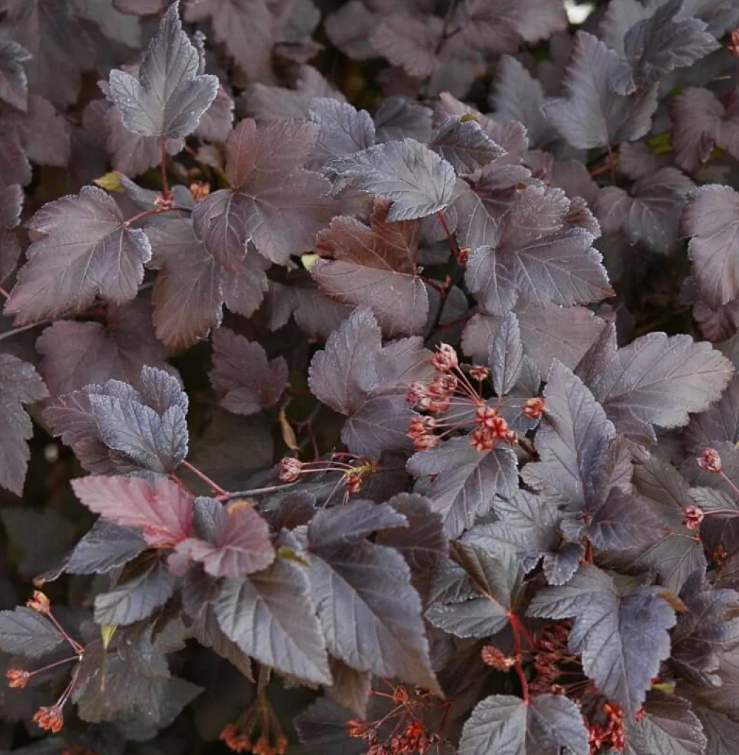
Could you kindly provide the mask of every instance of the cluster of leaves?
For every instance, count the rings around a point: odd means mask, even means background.
[[[609,0],[576,27],[558,0],[43,0],[0,0],[0,428],[0,668],[0,750],[108,755],[222,749],[257,753],[528,755],[733,755],[739,730],[739,312],[739,1],[731,0]]]

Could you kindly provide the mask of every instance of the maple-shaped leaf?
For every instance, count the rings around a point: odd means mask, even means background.
[[[584,31],[578,31],[575,37],[571,62],[565,81],[566,96],[544,104],[543,111],[549,117],[560,134],[573,146],[584,149],[603,146],[623,141],[634,141],[646,135],[651,127],[651,120],[657,106],[657,85],[647,86],[629,95],[615,94],[611,89],[613,81],[623,76],[628,66],[617,54],[594,36]]]
[[[542,308],[520,304],[514,310],[518,321],[525,354],[535,362],[543,375],[548,373],[555,358],[571,369],[575,367],[593,344],[604,327],[604,322],[585,307],[560,307],[552,305]],[[479,312],[472,316],[466,325],[462,337],[462,351],[478,361],[486,361],[501,321],[501,317]]]
[[[398,678],[434,691],[439,688],[431,666],[428,643],[421,615],[421,600],[410,584],[410,571],[402,555],[393,549],[368,542],[364,538],[374,530],[399,524],[401,517],[388,507],[365,501],[354,501],[347,506],[319,511],[308,527],[311,593],[316,605],[329,652],[353,668],[370,671],[381,676]],[[348,623],[340,618],[346,614],[356,619]]]
[[[335,213],[335,202],[330,196],[330,184],[323,176],[302,168],[311,154],[319,131],[315,124],[295,120],[272,121],[260,126],[250,119],[243,119],[226,140],[226,174],[231,188],[214,192],[196,206],[193,216],[195,232],[215,258],[229,270],[238,274],[246,254],[247,242],[251,240],[263,256],[284,265],[290,256],[312,249],[315,235]]]
[[[77,544],[63,563],[63,571],[70,574],[103,574],[123,566],[144,551],[147,547],[147,541],[137,530],[120,526],[102,517],[95,522],[92,528]]]
[[[690,238],[688,250],[701,296],[710,307],[717,308],[735,298],[739,295],[739,248],[737,240],[739,236],[739,222],[736,215],[739,210],[739,194],[730,187],[716,184],[710,184],[698,188],[690,196],[683,212],[680,226],[681,234]]]
[[[30,658],[37,658],[52,652],[64,641],[60,632],[50,620],[37,612],[25,607],[17,607],[17,609],[0,612],[0,650],[5,653],[21,655]]]
[[[623,42],[624,54],[632,70],[616,77],[611,85],[618,94],[630,94],[638,89],[657,82],[667,73],[675,69],[689,66],[720,47],[714,36],[706,30],[707,24],[696,18],[675,18],[684,14],[685,0],[669,0],[656,9],[652,15],[634,24],[625,35]]]
[[[716,443],[725,442],[735,444],[739,439],[739,375],[733,375],[728,387],[718,402],[714,403],[708,410],[692,417],[690,423],[685,432],[686,442],[691,453],[700,453],[706,448]]]
[[[379,106],[374,118],[378,142],[401,141],[406,138],[410,137],[422,143],[428,142],[431,138],[433,113],[431,109],[405,97],[395,95],[386,98]]]
[[[707,741],[700,720],[691,709],[690,703],[684,699],[673,694],[650,693],[644,707],[644,715],[640,722],[629,722],[626,730],[627,744],[625,751],[628,755],[653,755],[653,753],[665,753],[665,755],[702,755],[706,750]]]
[[[667,630],[676,625],[675,613],[668,603],[659,596],[663,588],[638,586],[619,590],[612,577],[595,566],[584,564],[567,585],[545,588],[535,595],[528,610],[529,616],[555,619],[574,618],[574,624],[569,639],[570,652],[581,655],[584,671],[596,684],[601,692],[619,704],[630,717],[642,706],[653,678],[670,652],[670,640]]]
[[[402,554],[411,571],[413,585],[422,595],[426,592],[435,568],[448,551],[448,543],[443,528],[443,522],[440,514],[432,509],[430,502],[423,496],[417,494],[401,493],[389,499],[386,504],[407,519],[403,526],[388,527],[378,532],[375,539],[378,544],[393,548]]]
[[[497,498],[493,506],[498,521],[476,527],[468,533],[465,541],[473,544],[504,543],[511,545],[519,557],[526,572],[532,571],[543,557],[543,570],[549,584],[555,585],[566,584],[577,569],[584,550],[579,543],[565,543],[560,529],[563,513],[556,504],[542,496],[537,496],[525,490],[519,490],[509,499]]]
[[[369,38],[370,44],[393,65],[400,67],[410,76],[420,79],[430,76],[442,62],[438,55],[444,24],[441,18],[432,14],[426,14],[420,17],[402,13],[393,13],[384,17],[373,29]]]
[[[19,224],[23,207],[24,194],[22,188],[17,184],[10,184],[0,190],[0,282],[4,281],[16,268],[21,252],[21,247],[17,232],[13,230]]]
[[[196,570],[190,570],[186,576],[182,591],[182,603],[183,609],[192,621],[191,630],[195,639],[204,646],[212,648],[214,652],[234,665],[249,681],[253,681],[252,662],[248,655],[226,636],[219,624],[215,612],[213,602],[218,592],[218,581]]]
[[[428,146],[442,156],[445,160],[451,164],[458,173],[467,174],[472,173],[494,160],[503,156],[506,152],[500,145],[496,144],[476,120],[472,119],[464,120],[456,115],[445,119],[435,130]]]
[[[448,221],[456,217],[456,234],[460,244],[473,249],[490,243],[497,233],[503,217],[514,202],[521,187],[534,182],[530,171],[522,165],[512,165],[499,160],[490,163],[484,167],[474,182],[459,179],[456,184],[453,202],[444,214]]]
[[[70,158],[70,141],[71,129],[66,119],[56,111],[55,107],[47,99],[32,93],[28,98],[27,107],[24,112],[4,107],[2,117],[5,136],[7,138],[14,134],[28,159],[35,163],[60,167],[66,167]]]
[[[684,170],[690,173],[696,173],[708,159],[714,148],[718,147],[725,150],[735,157],[739,154],[739,97],[736,91],[732,90],[718,98],[711,90],[701,88],[687,88],[671,101],[670,112],[673,123],[672,140],[675,162]]]
[[[513,389],[519,379],[523,365],[524,353],[519,324],[515,313],[509,312],[503,317],[497,330],[489,354],[489,363],[494,387],[498,396],[505,396]]]
[[[469,576],[472,586],[472,597],[465,595],[462,600],[445,601],[437,599],[426,612],[425,616],[433,625],[446,632],[462,638],[478,637],[482,638],[497,634],[508,624],[510,615],[519,598],[522,585],[523,570],[515,554],[499,551],[494,555],[478,545],[457,543],[451,546],[451,555],[455,562],[460,565]]]
[[[219,84],[217,77],[200,73],[200,58],[197,48],[192,44],[183,30],[179,16],[179,2],[174,2],[167,10],[142,60],[137,78],[121,70],[113,70],[110,74],[110,97],[121,112],[124,125],[133,132],[147,136],[166,138],[179,138],[187,136],[197,128],[200,118],[216,98]]]
[[[36,342],[37,351],[42,357],[39,368],[52,396],[56,397],[76,391],[91,383],[104,384],[109,378],[136,384],[145,365],[171,371],[166,362],[166,352],[161,342],[157,340],[151,328],[152,312],[150,305],[145,300],[137,299],[122,305],[109,305],[106,312],[106,323],[91,322],[59,321],[44,330]]]
[[[91,412],[96,424],[100,439],[108,448],[125,457],[117,459],[117,465],[124,470],[127,458],[129,466],[128,472],[140,468],[162,473],[174,471],[185,458],[188,450],[188,432],[186,420],[188,401],[177,379],[162,371],[146,366],[141,372],[140,395],[124,383],[109,380],[106,386],[107,390],[97,391],[88,389],[87,394]]]
[[[2,438],[0,442],[0,485],[18,495],[22,494],[30,453],[27,442],[33,434],[32,423],[23,406],[46,398],[50,395],[45,385],[33,366],[9,354],[0,354],[0,419],[3,427]]]
[[[370,115],[364,110],[357,111],[352,105],[331,98],[317,97],[310,104],[310,119],[319,125],[320,129],[311,161],[311,166],[322,166],[334,159],[361,151],[375,144],[375,125]]]
[[[169,348],[180,349],[192,345],[221,324],[223,304],[246,317],[251,316],[261,303],[268,285],[265,269],[270,264],[252,249],[241,261],[238,272],[229,272],[214,258],[194,233],[192,222],[187,219],[174,219],[146,230],[152,247],[153,259],[152,265],[160,270],[153,293],[154,319],[157,337]]]
[[[0,99],[20,110],[25,110],[27,105],[28,91],[28,83],[25,69],[23,64],[31,60],[32,56],[23,46],[11,40],[5,39],[0,42]]]
[[[199,498],[195,500],[193,529],[196,536],[187,539],[178,544],[176,550],[177,554],[202,563],[206,572],[215,577],[237,578],[265,569],[274,561],[275,552],[271,542],[268,524],[247,501],[235,501],[225,506],[215,499]]]
[[[328,339],[325,349],[316,353],[310,363],[309,384],[314,396],[348,418],[342,432],[342,438],[353,453],[377,458],[382,451],[407,450],[412,447],[407,436],[408,424],[414,415],[405,399],[409,382],[429,380],[432,376],[431,352],[424,348],[421,337],[405,338],[382,346],[380,329],[372,313],[366,309],[356,309]]]
[[[669,253],[678,243],[678,227],[687,196],[695,187],[691,180],[674,168],[666,167],[651,175],[636,180],[629,192],[615,186],[604,187],[598,194],[594,209],[604,232],[609,233],[621,230],[632,245],[642,243],[651,251],[663,254]]]
[[[42,3],[28,3],[23,0],[4,0],[2,10],[6,12],[0,34],[3,38],[12,40],[25,48],[31,56],[25,65],[30,91],[37,92],[61,107],[65,107],[76,102],[80,87],[82,70],[95,67],[95,49],[88,31],[77,15],[76,10],[70,0],[54,0]]]
[[[693,504],[686,479],[669,463],[654,455],[634,465],[634,486],[642,496],[644,503],[650,506],[668,528],[669,532],[655,543],[628,555],[628,562],[640,570],[649,569],[654,570],[668,589],[678,593],[693,572],[705,572],[706,562],[703,545],[698,537],[683,524],[685,508]]]
[[[86,186],[77,194],[46,203],[25,225],[42,236],[27,249],[27,261],[18,274],[18,279],[5,306],[4,313],[16,315],[15,323],[21,325],[66,313],[79,313],[90,305],[97,295],[118,304],[133,299],[143,278],[144,264],[151,256],[150,246],[143,231],[129,228],[114,200],[98,187]]]
[[[173,595],[177,584],[176,580],[167,567],[166,561],[155,554],[149,554],[125,568],[121,576],[115,583],[111,590],[99,594],[95,597],[94,610],[95,622],[101,625],[124,626],[148,618],[154,610],[164,605]]]
[[[532,185],[517,193],[510,207],[484,245],[470,255],[465,276],[468,287],[488,313],[503,314],[512,309],[519,298],[540,307],[553,303],[561,305],[585,304],[601,300],[612,293],[600,254],[592,246],[594,236],[581,228],[567,228],[565,219],[571,203],[561,190]]]
[[[146,540],[152,546],[171,546],[189,537],[191,531],[193,514],[193,497],[181,487],[165,477],[158,477],[150,481],[139,478],[101,475],[76,479],[72,483],[75,494],[88,509],[122,526],[140,527]]]
[[[454,169],[447,161],[414,139],[407,138],[402,141],[379,144],[359,152],[337,159],[331,163],[331,169],[339,176],[341,185],[350,185],[362,191],[381,196],[394,201],[386,218],[391,222],[421,218],[443,209],[452,200],[455,183]]]
[[[581,380],[559,362],[555,361],[549,374],[544,394],[546,405],[545,414],[537,432],[536,444],[540,460],[525,466],[523,473],[526,484],[543,491],[554,500],[574,511],[586,510],[600,498],[607,483],[606,468],[611,438],[615,437],[615,431],[604,410]]]
[[[426,286],[417,273],[415,255],[419,238],[419,223],[415,221],[387,222],[391,201],[376,198],[370,227],[353,218],[343,217],[334,218],[329,227],[318,234],[315,247],[322,256],[311,268],[311,274],[316,281],[322,294],[342,304],[367,307],[372,311],[387,338],[422,333],[427,321],[429,302]]]
[[[226,636],[238,645],[244,652],[286,674],[318,684],[331,684],[331,678],[324,638],[315,612],[305,566],[278,558],[271,566],[262,572],[241,578],[223,580],[215,605],[216,618]]]
[[[272,86],[256,83],[251,85],[242,93],[241,98],[246,114],[260,121],[267,121],[275,119],[309,118],[311,101],[317,97],[333,98],[343,102],[346,98],[315,68],[308,65],[301,65],[297,70],[294,80],[294,89]]]
[[[517,464],[515,455],[508,447],[498,446],[491,451],[480,453],[471,445],[469,438],[451,438],[433,450],[415,453],[408,462],[408,470],[419,479],[417,490],[427,495],[433,510],[441,514],[448,537],[458,537],[463,531],[471,526],[476,518],[488,511],[496,494],[508,498],[516,488]]]
[[[493,752],[497,755],[557,755],[564,750],[575,755],[585,755],[589,752],[588,733],[579,710],[573,702],[565,696],[544,694],[536,696],[529,702],[511,695],[492,695],[477,704],[463,728],[459,748],[459,755],[485,755]]]
[[[268,63],[274,38],[274,28],[276,21],[270,8],[270,4],[264,0],[200,0],[195,3],[188,3],[185,7],[185,19],[189,22],[198,22],[209,18],[216,40],[224,44],[227,50],[250,79],[256,77]]]
[[[538,147],[552,141],[556,134],[550,122],[546,119],[541,110],[545,100],[544,92],[541,83],[515,58],[505,54],[500,60],[496,69],[496,76],[490,102],[494,109],[494,119],[505,123],[513,121],[523,123],[531,146]]]
[[[225,328],[220,328],[213,334],[213,368],[209,374],[212,385],[219,396],[221,405],[227,410],[237,414],[249,415],[266,408],[275,406],[279,401],[287,385],[288,371],[287,363],[282,356],[268,361],[266,353],[261,345],[231,331]]]
[[[111,379],[104,386],[90,385],[78,391],[57,398],[44,410],[44,417],[53,433],[61,436],[65,444],[71,446],[85,468],[97,474],[126,473],[147,469],[158,472],[176,468],[187,455],[188,438],[186,416],[189,401],[176,378],[156,368],[144,367],[138,382],[138,391],[127,384]]]
[[[716,686],[722,682],[718,675],[721,653],[739,645],[739,620],[736,616],[739,605],[739,594],[735,590],[715,588],[709,584],[702,572],[694,572],[686,582],[679,594],[687,610],[679,615],[677,624],[672,634],[672,651],[670,663],[687,679],[700,686]]]
[[[588,381],[588,385],[619,432],[655,438],[652,425],[668,428],[678,427],[688,423],[690,413],[704,411],[714,401],[718,399],[731,378],[734,368],[719,352],[706,343],[695,343],[689,335],[668,336],[664,333],[651,333],[636,339],[625,347],[608,353],[599,370],[599,374]]]

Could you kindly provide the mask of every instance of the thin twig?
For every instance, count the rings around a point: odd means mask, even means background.
[[[34,323],[10,330],[0,334],[0,340],[2,340],[32,329],[39,326],[47,324],[51,321],[47,320],[43,320],[38,322]]]
[[[219,497],[229,494],[221,487],[204,473],[187,461],[183,461],[182,466],[193,474],[210,487],[213,492]]]
[[[223,502],[236,498],[245,498],[266,495],[288,489],[294,486],[295,482],[279,484],[246,490],[227,492],[217,496],[218,500]]]

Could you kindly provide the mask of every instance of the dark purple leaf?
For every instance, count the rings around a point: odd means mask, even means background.
[[[584,149],[602,146],[623,141],[634,141],[646,135],[651,127],[652,118],[657,106],[657,91],[655,85],[646,87],[628,96],[614,94],[611,88],[613,81],[623,76],[628,66],[616,53],[595,37],[585,31],[578,31],[575,39],[571,62],[565,82],[566,97],[544,104],[543,109],[561,135],[573,146]]]
[[[706,741],[700,721],[687,701],[675,695],[666,695],[655,693],[648,697],[645,707],[645,714],[640,723],[631,723],[626,729],[627,745],[625,752],[629,755],[651,755],[655,753],[663,753],[667,755],[700,755],[705,752]]]
[[[596,507],[607,483],[606,470],[610,441],[615,435],[614,426],[606,419],[606,413],[580,379],[560,363],[555,361],[548,377],[544,395],[547,407],[535,439],[540,460],[526,465],[522,473],[527,484],[546,493],[553,500],[577,512]]]
[[[459,751],[460,755],[483,755],[494,752],[498,755],[559,755],[563,748],[575,755],[585,755],[589,752],[588,733],[579,710],[572,701],[565,697],[546,694],[537,696],[529,703],[511,695],[496,695],[486,698],[475,707],[463,728]]]
[[[428,316],[428,295],[425,284],[417,274],[415,257],[419,236],[419,225],[417,221],[387,222],[391,202],[376,198],[370,228],[352,218],[342,216],[333,220],[328,228],[318,234],[316,241],[317,251],[323,256],[310,268],[322,294],[337,302],[353,306],[362,306],[371,309],[386,337],[391,338],[423,332]]]
[[[320,129],[311,161],[311,167],[320,167],[334,159],[361,151],[375,145],[375,127],[370,115],[364,110],[357,111],[352,105],[330,98],[316,98],[310,105],[310,119],[319,125]]]
[[[3,125],[7,132],[15,133],[20,144],[28,159],[35,163],[60,167],[66,167],[70,158],[70,139],[71,129],[66,119],[58,113],[51,103],[39,95],[31,94],[28,99],[26,111],[8,110],[3,116]]]
[[[55,650],[63,641],[61,634],[51,621],[37,612],[25,607],[19,607],[12,611],[0,611],[0,648],[4,653],[17,654],[30,658],[35,658],[43,656]]]
[[[365,309],[358,309],[329,337],[325,350],[315,353],[308,376],[311,390],[317,398],[348,418],[342,434],[343,440],[354,453],[374,457],[385,451],[408,449],[411,445],[407,436],[408,425],[413,414],[405,399],[408,384],[413,381],[430,379],[433,373],[430,352],[422,346],[422,340],[417,337],[402,339],[382,347],[380,330],[372,313]]]
[[[585,304],[599,301],[612,293],[600,255],[592,246],[594,236],[580,228],[567,228],[563,223],[571,204],[561,190],[529,185],[517,194],[510,208],[485,246],[478,248],[470,256],[466,273],[466,284],[488,313],[503,314],[513,308],[519,298],[540,307],[553,303],[561,305]]]
[[[421,600],[410,584],[410,571],[402,556],[393,549],[369,543],[362,538],[372,529],[397,524],[402,517],[386,507],[375,507],[367,503],[353,503],[349,512],[341,508],[324,510],[317,515],[308,530],[311,592],[316,605],[329,652],[353,668],[388,677],[396,676],[403,680],[434,691],[438,690],[438,684],[431,668],[428,643],[421,615]],[[356,527],[351,527],[352,512],[358,520]],[[341,620],[345,614],[356,618],[350,622]]]
[[[705,343],[695,343],[689,335],[668,336],[663,333],[651,333],[637,339],[627,346],[618,350],[601,366],[599,375],[588,381],[595,397],[604,407],[608,416],[619,432],[654,438],[653,424],[667,428],[678,427],[688,423],[690,413],[704,411],[710,404],[718,399],[730,380],[733,369],[731,364],[718,352]]]
[[[502,318],[498,327],[489,352],[489,365],[491,370],[493,383],[498,396],[504,396],[510,393],[520,378],[521,372],[523,366],[524,352],[518,320],[514,313],[510,312]]]
[[[5,314],[16,314],[15,322],[20,325],[66,313],[79,313],[90,305],[97,295],[121,304],[135,297],[144,272],[143,266],[151,257],[150,245],[143,231],[127,227],[120,211],[113,200],[101,189],[87,186],[77,195],[65,197],[46,204],[25,225],[42,236],[27,249],[27,261],[18,274],[18,280],[5,306]]]
[[[183,31],[179,16],[179,2],[175,2],[168,9],[142,60],[137,78],[120,70],[113,70],[110,75],[110,97],[121,112],[124,125],[130,130],[141,135],[165,138],[179,138],[187,136],[195,130],[203,113],[211,106],[218,92],[218,80],[215,76],[200,74],[200,56]]]
[[[739,155],[739,99],[733,90],[718,99],[712,91],[701,88],[687,88],[671,102],[670,112],[674,125],[672,135],[676,163],[689,173],[696,173],[707,160],[715,147],[720,147],[735,156]]]
[[[324,640],[311,597],[305,567],[279,558],[266,571],[239,579],[228,579],[223,582],[215,606],[217,619],[226,636],[237,644],[244,652],[286,674],[315,683],[330,684],[331,678]]]
[[[6,13],[3,23],[1,35],[23,46],[31,55],[25,66],[30,90],[40,94],[61,107],[65,107],[77,101],[81,80],[81,70],[93,67],[95,62],[95,49],[87,30],[77,17],[75,6],[70,0],[52,0],[42,3],[28,3],[23,0],[4,0],[3,9]]]
[[[192,525],[193,509],[193,497],[168,478],[160,477],[150,482],[143,479],[128,477],[89,476],[72,481],[73,489],[84,505],[92,511],[122,526],[140,527],[147,542],[153,546],[171,546],[189,537]]]
[[[98,594],[95,599],[94,615],[96,623],[103,625],[120,625],[124,626],[149,617],[154,610],[164,605],[173,596],[177,582],[168,569],[165,561],[155,556],[149,558],[134,568],[125,569],[123,578],[109,591]]]
[[[629,193],[616,186],[605,187],[599,193],[595,203],[595,211],[604,232],[609,233],[621,230],[632,245],[643,243],[650,251],[666,254],[673,250],[678,241],[678,226],[687,195],[695,188],[694,183],[675,168],[663,168],[656,173],[643,177],[634,183]]]
[[[585,563],[567,585],[542,589],[535,595],[528,610],[530,616],[556,619],[575,618],[568,647],[572,653],[581,654],[584,671],[596,684],[601,692],[619,704],[627,715],[633,715],[642,705],[653,678],[670,652],[670,640],[667,631],[676,624],[675,612],[659,595],[662,588],[650,587],[635,587],[620,593],[611,577],[596,567]]]
[[[624,37],[624,54],[631,68],[631,73],[616,78],[613,83],[614,90],[620,94],[629,94],[640,88],[658,81],[667,73],[675,69],[689,66],[718,48],[719,44],[712,34],[706,31],[706,23],[696,18],[675,18],[679,15],[683,16],[685,0],[669,0],[660,6],[647,18],[639,21],[631,27]]]
[[[390,96],[383,100],[376,113],[374,119],[378,142],[401,141],[406,138],[412,138],[422,143],[426,143],[431,139],[433,110],[401,96]]]
[[[288,367],[284,357],[279,357],[268,361],[266,353],[261,345],[224,328],[220,328],[213,334],[213,368],[209,374],[212,385],[219,396],[221,405],[233,413],[246,415],[256,413],[263,409],[275,406],[279,401],[287,385]]]
[[[264,0],[201,0],[196,3],[187,3],[184,14],[187,21],[194,22],[210,19],[216,40],[224,44],[228,52],[250,78],[256,76],[268,63],[272,46],[275,21],[269,3]]]
[[[330,168],[339,175],[342,184],[347,184],[363,191],[391,199],[393,203],[387,217],[390,222],[420,218],[434,213],[446,207],[452,201],[455,182],[454,170],[450,164],[414,139],[407,138],[400,142],[391,142],[376,145],[365,150],[333,161]]]
[[[394,65],[402,68],[409,76],[421,79],[428,77],[437,69],[441,62],[438,56],[438,45],[442,41],[443,19],[430,14],[420,17],[415,17],[401,13],[394,13],[385,17],[374,28],[369,37],[369,41],[376,51]]]
[[[543,308],[529,306],[517,307],[514,311],[518,319],[525,354],[535,361],[542,374],[547,374],[555,357],[571,370],[575,367],[594,342],[603,328],[605,322],[583,307],[560,307],[550,306]],[[462,338],[463,352],[478,361],[486,361],[502,318],[492,315],[478,313],[472,317],[465,327]]]
[[[340,704],[322,696],[297,717],[295,723],[301,742],[312,751],[324,753],[328,755],[363,755],[367,750],[367,744],[359,739],[350,739],[347,734],[347,724],[355,715],[348,709]]]
[[[685,432],[689,450],[693,453],[699,454],[707,447],[720,442],[728,442],[734,444],[739,440],[739,376],[735,375],[731,380],[727,389],[718,402],[714,404],[706,411],[691,418],[690,423]]]
[[[691,194],[683,211],[680,226],[681,235],[690,237],[688,249],[696,280],[702,297],[710,307],[717,308],[735,298],[739,293],[739,250],[737,246],[739,235],[739,195],[729,186],[713,184],[699,187]]]
[[[189,538],[178,544],[175,552],[202,563],[206,572],[215,577],[237,578],[268,568],[274,560],[275,552],[270,539],[269,527],[266,521],[256,512],[251,504],[245,501],[237,501],[225,506],[214,499],[195,499],[195,511],[196,523],[201,510],[205,510],[207,515],[212,521],[212,536],[204,540],[199,537]]]
[[[447,119],[436,128],[428,146],[442,156],[459,173],[471,173],[505,154],[504,150],[491,139],[475,120],[463,120],[458,117],[452,117]]]
[[[517,474],[517,464],[515,454],[508,448],[499,445],[493,451],[479,453],[466,437],[448,440],[435,449],[414,454],[408,462],[408,469],[416,478],[422,478],[418,486],[419,492],[424,492],[428,497],[433,510],[441,514],[448,537],[457,537],[472,525],[477,516],[484,514],[488,511],[496,494],[508,498],[515,489]],[[430,476],[433,480],[429,485],[425,484]]]
[[[0,420],[3,426],[2,439],[0,443],[0,485],[18,495],[22,494],[30,453],[27,442],[33,435],[32,423],[23,406],[46,398],[50,395],[45,385],[33,366],[9,354],[0,354]]]
[[[0,44],[0,99],[20,110],[25,110],[27,106],[28,88],[27,78],[24,66],[32,57],[28,50],[12,40],[2,40]]]
[[[92,528],[77,544],[66,560],[63,566],[64,571],[70,574],[85,574],[106,573],[122,566],[133,559],[146,549],[147,543],[143,536],[136,530],[120,526],[101,517]]]
[[[253,120],[245,119],[240,122],[226,141],[226,174],[232,189],[216,191],[197,205],[193,214],[195,232],[215,258],[229,270],[238,273],[246,254],[247,242],[251,240],[263,256],[284,265],[290,256],[312,248],[315,234],[335,215],[335,204],[329,195],[330,185],[324,177],[302,168],[313,150],[318,131],[316,124],[286,120],[258,126]]]
[[[43,331],[36,343],[37,352],[42,356],[39,368],[52,396],[56,397],[76,391],[91,383],[102,384],[111,378],[136,385],[144,365],[171,371],[166,362],[166,352],[152,330],[152,311],[147,302],[139,299],[119,306],[112,304],[107,307],[107,321],[104,325],[96,322],[58,321]]]
[[[556,134],[552,126],[543,115],[541,108],[545,100],[542,86],[517,59],[508,55],[503,55],[497,67],[494,87],[490,100],[493,107],[495,119],[502,122],[520,122],[525,126],[528,138],[532,147],[538,147],[553,140]]]

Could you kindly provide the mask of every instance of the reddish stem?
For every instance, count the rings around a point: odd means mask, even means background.
[[[524,703],[527,705],[529,704],[529,690],[522,663],[521,646],[521,634],[524,630],[515,614],[511,613],[509,617],[514,637],[514,650],[516,658],[515,668],[521,684]]]
[[[9,299],[10,297],[10,295],[4,288],[0,286],[0,296],[1,294],[4,298]]]
[[[729,486],[735,494],[739,497],[739,489],[731,479],[727,476],[725,472],[721,471],[720,475]]]
[[[161,208],[151,209],[142,212],[125,221],[124,225],[127,227],[134,223],[151,216],[173,211],[179,211],[183,208],[173,207],[165,207]]]
[[[229,493],[221,487],[201,471],[187,461],[183,461],[182,466],[192,473],[210,487],[213,492],[219,497],[224,496],[228,497]]]
[[[459,253],[459,248],[456,239],[452,233],[441,210],[438,210],[436,214],[453,251],[456,259]]]

